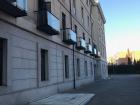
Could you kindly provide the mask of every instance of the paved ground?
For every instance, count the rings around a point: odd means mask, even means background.
[[[94,83],[87,86],[84,86],[76,90],[72,90],[69,92],[74,93],[94,93],[97,95],[86,105],[140,105],[140,75],[113,75],[110,80],[98,81]]]
[[[96,94],[70,94],[72,93],[68,94],[64,93],[66,94],[59,94],[53,95],[44,99],[33,102],[28,105],[84,105],[88,103],[95,95]]]

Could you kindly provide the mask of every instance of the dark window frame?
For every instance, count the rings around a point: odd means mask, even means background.
[[[88,70],[87,61],[85,61],[84,66],[85,72],[85,76],[88,76]]]
[[[1,38],[0,39],[0,51],[1,49],[0,54],[0,66],[1,64],[0,69],[0,86],[7,86],[7,43],[8,43],[7,39]]]
[[[69,57],[70,56],[66,55],[64,57],[64,76],[67,80],[69,77]]]
[[[76,73],[78,78],[79,76],[80,78],[80,59],[78,57],[76,61],[77,64],[76,69],[77,73]]]
[[[62,12],[62,30],[63,34],[62,32],[63,40],[67,39],[66,38],[66,30],[65,32],[66,28],[66,14]]]
[[[49,79],[49,63],[48,54],[48,50],[44,49],[41,49],[41,81],[48,81]]]

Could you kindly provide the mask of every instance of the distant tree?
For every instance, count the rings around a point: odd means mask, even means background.
[[[127,59],[128,59],[128,65],[132,65],[132,60],[129,56]]]
[[[134,59],[133,63],[135,66],[136,62],[137,64],[136,59]]]
[[[128,61],[128,65],[132,65],[132,54],[128,48],[126,56]]]
[[[140,65],[140,60],[135,63],[138,65]]]

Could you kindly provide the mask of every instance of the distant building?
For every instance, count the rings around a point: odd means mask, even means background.
[[[117,64],[118,65],[123,64],[127,65],[128,64],[134,64],[132,63],[136,62],[140,60],[140,51],[131,51],[128,49],[127,51],[123,51],[119,52],[112,57],[109,57],[108,60],[108,64]]]
[[[128,65],[128,58],[120,58],[116,60],[116,64],[119,65]]]

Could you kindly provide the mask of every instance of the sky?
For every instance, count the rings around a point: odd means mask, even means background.
[[[107,55],[108,57],[112,56],[118,52],[122,51],[126,50],[125,51],[129,48],[131,50],[140,50],[140,0],[100,0],[100,3],[104,13],[106,19],[105,30],[106,39]]]

